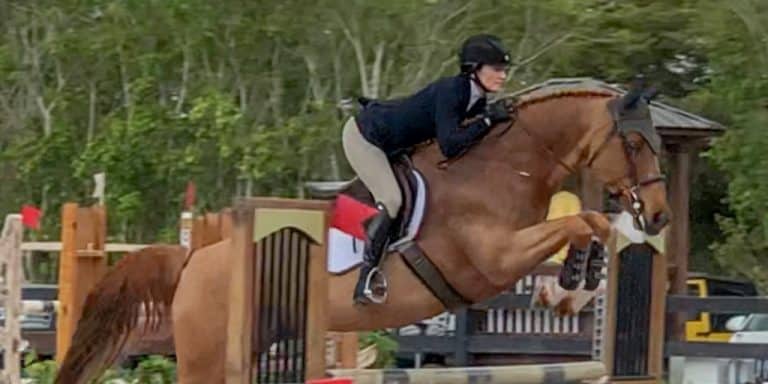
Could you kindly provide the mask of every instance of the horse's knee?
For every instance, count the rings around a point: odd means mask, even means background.
[[[588,222],[579,216],[574,216],[570,222],[568,227],[569,235],[569,242],[575,247],[582,250],[587,248],[595,232],[592,227]]]
[[[606,216],[598,212],[592,211],[586,211],[579,214],[579,216],[591,226],[594,232],[604,243],[607,242],[612,230],[612,226],[610,222],[606,217]]]

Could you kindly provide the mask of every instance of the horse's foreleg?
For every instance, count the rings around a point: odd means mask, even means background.
[[[569,216],[535,225],[510,233],[503,233],[497,228],[483,228],[483,234],[478,234],[479,238],[484,239],[480,246],[481,250],[473,258],[475,266],[491,283],[497,286],[508,286],[524,276],[532,272],[536,267],[554,254],[565,245],[569,243],[580,249],[586,249],[593,236],[597,236],[605,242],[610,234],[611,226],[607,219],[601,214],[593,212],[585,212],[577,215]]]

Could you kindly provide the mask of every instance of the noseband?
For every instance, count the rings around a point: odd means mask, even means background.
[[[587,163],[587,168],[592,168],[592,165],[606,147],[609,142],[617,135],[621,138],[623,151],[629,168],[627,174],[605,184],[610,187],[616,187],[618,190],[614,192],[610,191],[611,198],[622,197],[626,197],[630,203],[630,211],[638,228],[645,231],[646,227],[646,223],[643,215],[645,204],[639,195],[639,191],[643,188],[654,184],[666,181],[666,177],[663,173],[655,175],[649,175],[642,179],[639,178],[636,159],[637,155],[637,149],[632,146],[629,141],[626,133],[621,131],[619,127],[619,121],[614,119],[611,132],[591,157]],[[629,186],[622,182],[626,179],[630,180]]]

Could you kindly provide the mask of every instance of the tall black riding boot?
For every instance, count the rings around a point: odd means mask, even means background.
[[[386,279],[383,273],[379,268],[382,257],[386,250],[389,238],[389,233],[392,222],[386,208],[381,203],[377,204],[378,213],[363,223],[366,234],[366,238],[363,263],[360,269],[360,275],[354,291],[354,301],[359,304],[367,304],[371,302],[380,303],[386,299]]]

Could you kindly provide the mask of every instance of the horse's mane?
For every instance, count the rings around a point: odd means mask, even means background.
[[[565,90],[557,90],[546,94],[528,95],[518,95],[517,98],[516,109],[521,110],[532,105],[539,104],[551,100],[569,97],[586,98],[598,98],[613,97],[617,95],[608,91],[592,89],[569,89]]]

